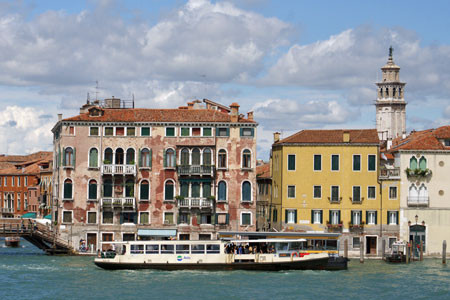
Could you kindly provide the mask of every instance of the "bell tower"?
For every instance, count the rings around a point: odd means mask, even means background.
[[[400,67],[395,64],[393,60],[393,49],[391,45],[389,49],[389,57],[387,63],[381,68],[382,74],[381,82],[376,83],[378,88],[377,93],[377,99],[375,103],[376,109],[376,126],[380,141],[383,141],[393,139],[406,133],[406,106],[407,104],[404,99],[404,89],[406,83],[400,82],[399,75]]]

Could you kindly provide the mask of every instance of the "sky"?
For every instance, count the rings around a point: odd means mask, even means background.
[[[274,132],[279,130],[284,138],[302,129],[353,128],[375,128],[376,83],[381,77],[380,68],[387,62],[389,46],[394,47],[394,62],[401,67],[400,80],[407,83],[404,96],[407,103],[407,131],[438,127],[450,123],[450,36],[447,31],[450,26],[450,1],[434,1],[429,3],[411,0],[385,1],[300,1],[242,0],[238,1],[182,0],[125,1],[99,0],[80,1],[40,0],[0,1],[0,135],[0,154],[22,154],[51,149],[52,139],[51,128],[55,125],[58,112],[65,118],[77,115],[88,97],[134,99],[136,108],[175,108],[195,99],[208,99],[227,105],[238,101],[241,114],[252,110],[258,124],[258,158],[268,160]]]

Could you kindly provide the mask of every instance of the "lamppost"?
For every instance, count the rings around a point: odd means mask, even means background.
[[[418,246],[417,239],[417,231],[418,233],[417,226],[418,220],[418,216],[416,213],[415,218],[415,226],[416,224],[415,231],[415,235],[414,242],[413,244],[415,249],[414,252],[416,255],[417,257],[418,255],[418,249],[417,244]]]

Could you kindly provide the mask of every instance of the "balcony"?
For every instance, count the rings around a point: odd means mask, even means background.
[[[136,174],[136,165],[117,165],[113,164],[115,165],[102,165],[101,172],[102,170],[102,175],[131,175],[135,176]]]
[[[103,198],[101,199],[102,207],[103,209],[108,208],[113,209],[111,208],[117,209],[121,209],[125,211],[135,211],[136,209],[136,201],[134,197],[127,197],[125,198]]]
[[[327,230],[328,232],[337,233],[342,233],[343,229],[343,224],[341,223],[337,224],[327,224]]]
[[[214,176],[215,167],[211,165],[182,165],[177,167],[177,171],[179,175],[184,176],[200,175],[201,176]]]
[[[342,201],[342,197],[328,197],[329,202],[331,203],[338,204]]]
[[[14,208],[1,208],[1,212],[4,213],[14,213]]]
[[[417,207],[417,206],[428,207],[429,205],[429,197],[427,196],[408,196],[407,199],[407,204],[408,206]]]
[[[389,169],[385,168],[381,168],[380,171],[380,179],[400,179],[400,168],[395,168]]]
[[[179,199],[178,202],[178,207],[181,208],[189,208],[187,209],[196,208],[212,208],[213,206],[213,202],[211,199],[203,198],[185,198],[183,199]]]
[[[353,205],[354,204],[362,204],[362,203],[364,199],[364,197],[355,198],[351,197],[349,197],[349,198]]]

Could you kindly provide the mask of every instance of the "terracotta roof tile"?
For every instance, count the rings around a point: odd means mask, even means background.
[[[393,140],[392,147],[390,151],[394,152],[400,150],[450,150],[450,147],[445,146],[439,139],[450,139],[450,126],[443,126],[436,129],[429,129],[421,131],[417,131],[411,132],[405,139],[399,138]]]
[[[277,142],[274,144],[293,143],[307,143],[319,144],[323,143],[328,144],[343,144],[343,138],[344,132],[350,132],[350,144],[379,144],[379,140],[378,135],[376,129],[352,129],[348,130],[340,129],[332,129],[330,130],[303,130]]]
[[[101,116],[90,116],[89,113],[85,113],[69,118],[64,119],[63,121],[79,121],[102,122],[231,122],[231,118],[229,114],[217,110],[207,109],[194,109],[190,110],[180,109],[102,109],[105,113]],[[251,121],[245,118],[239,118],[238,122],[245,123],[256,123],[255,121]]]
[[[265,163],[256,167],[256,174],[257,178],[269,178],[271,177],[270,172],[270,165],[269,163]]]

